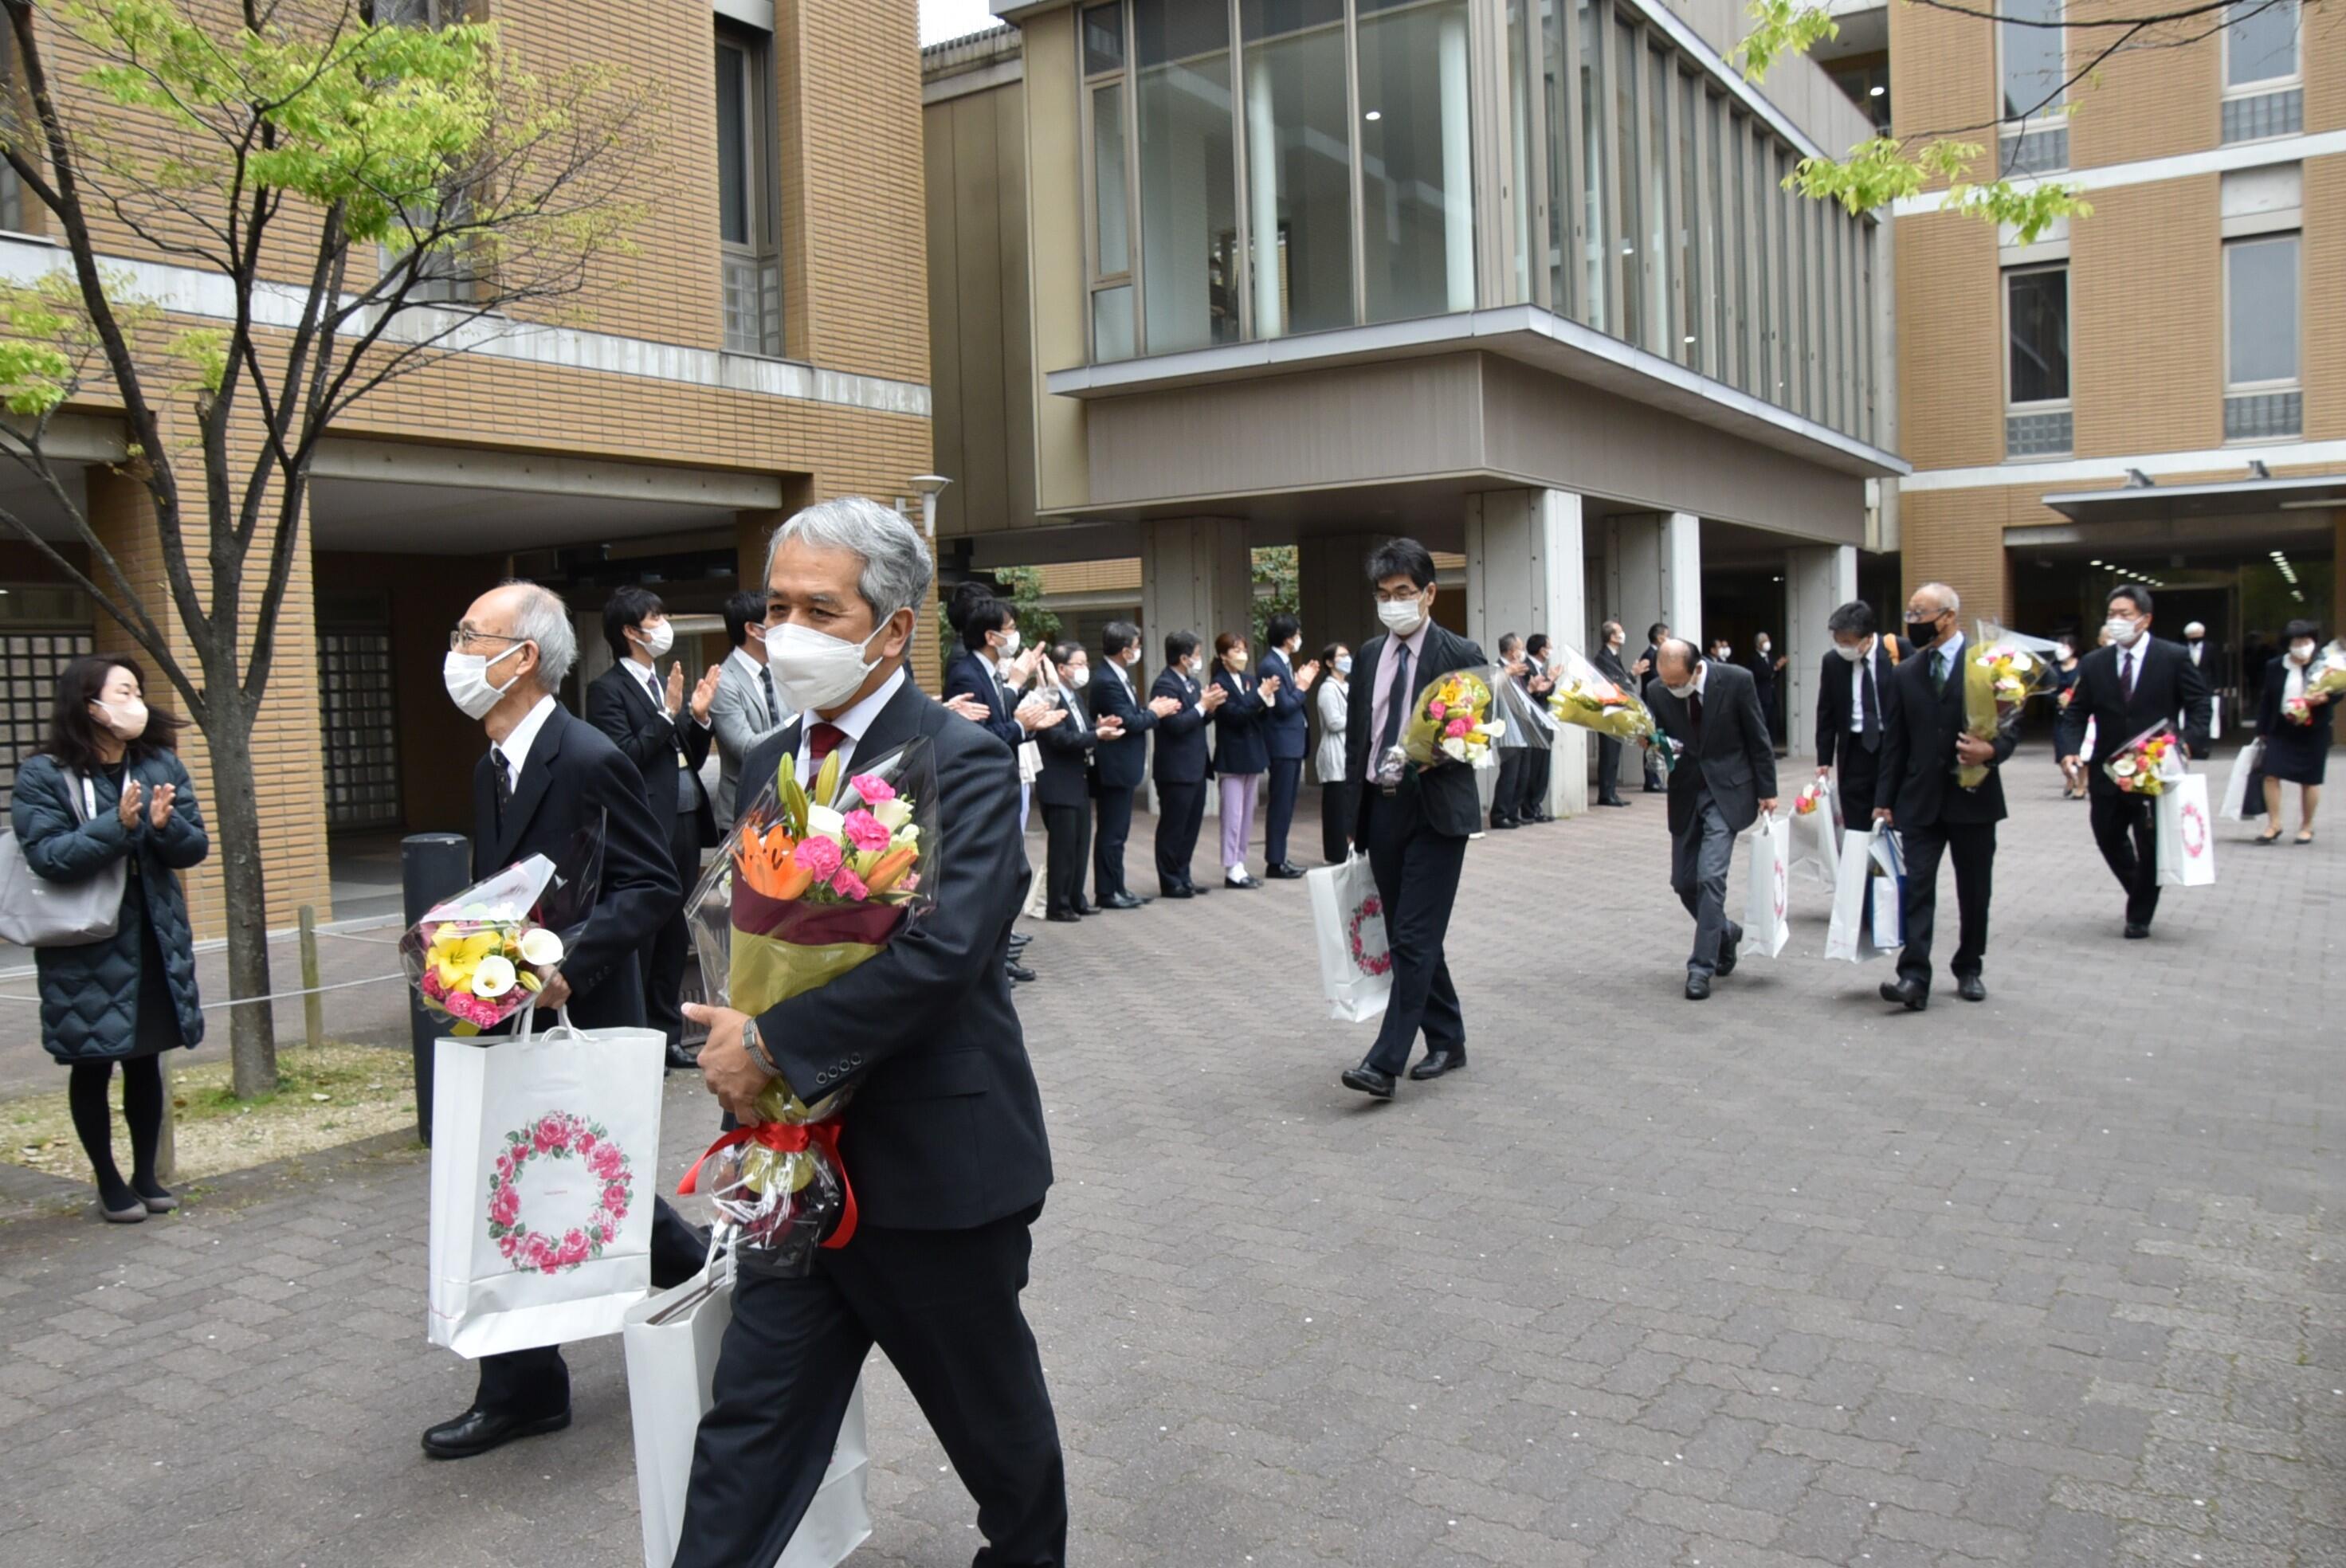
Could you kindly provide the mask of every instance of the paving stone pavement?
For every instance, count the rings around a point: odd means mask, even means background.
[[[1699,1007],[1678,997],[1689,923],[1668,893],[1659,803],[1484,840],[1471,851],[1450,947],[1471,1025],[1472,1070],[1373,1107],[1336,1085],[1369,1031],[1324,1020],[1301,883],[1035,930],[1039,983],[1019,993],[1058,1161],[1028,1294],[1068,1448],[1076,1563],[1625,1566],[2346,1564],[2346,1270],[2339,1261],[2341,1033],[2321,974],[2338,962],[2346,868],[2338,845],[2251,850],[2225,830],[2218,887],[2171,892],[2153,942],[2120,942],[2118,901],[2076,806],[2055,799],[2050,763],[2024,752],[2003,844],[1986,1004],[1893,1014],[1871,995],[1885,968],[1823,962],[1822,893],[1807,890],[1783,957],[1749,960]],[[37,1565],[635,1563],[639,1558],[623,1371],[616,1339],[574,1348],[576,1427],[456,1466],[423,1461],[416,1432],[464,1403],[471,1369],[423,1342],[425,1165],[413,1151],[375,1151],[225,1182],[170,1220],[117,1231],[76,1218],[0,1226],[1,1562]],[[976,1548],[971,1506],[901,1387],[876,1359],[870,1377],[876,1533],[855,1562],[944,1568]],[[671,1174],[712,1121],[693,1083],[671,1081],[665,1145]]]

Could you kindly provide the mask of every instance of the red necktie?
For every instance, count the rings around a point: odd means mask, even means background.
[[[846,738],[842,728],[829,723],[816,723],[808,729],[807,738],[811,766],[818,769]]]

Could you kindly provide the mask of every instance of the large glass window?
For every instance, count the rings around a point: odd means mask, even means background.
[[[2062,401],[2069,397],[2069,350],[2066,267],[2007,272],[2009,365],[2008,399],[2014,404]]]
[[[1583,319],[1584,302],[1575,297],[1573,270],[1568,260],[1572,249],[1571,228],[1578,214],[1571,199],[1573,139],[1569,131],[1568,59],[1565,28],[1570,0],[1539,0],[1544,98],[1550,306],[1557,314]]]
[[[1750,390],[1770,402],[1781,402],[1783,392],[1780,344],[1781,323],[1776,287],[1780,223],[1769,178],[1770,160],[1766,135],[1755,125],[1747,148],[1751,168],[1745,184],[1751,201],[1750,225],[1756,265],[1753,311],[1756,381]]]
[[[1731,383],[1738,370],[1733,361],[1734,308],[1729,284],[1731,259],[1739,248],[1739,236],[1729,228],[1731,168],[1728,162],[1728,117],[1723,100],[1716,94],[1704,95],[1707,220],[1709,227],[1706,277],[1708,341],[1705,366],[1713,377]]]
[[[764,36],[729,30],[719,31],[715,42],[715,85],[722,320],[726,349],[735,352],[775,356],[781,354],[780,284],[770,161],[771,127],[766,90],[770,56]]]
[[[2232,387],[2296,383],[2300,374],[2300,235],[2291,233],[2230,242],[2226,247],[2228,384]]]
[[[1474,302],[1474,255],[1467,6],[1464,0],[1360,0],[1357,30],[1367,320],[1386,321],[1472,310]]]
[[[1647,188],[1643,204],[1646,225],[1647,299],[1649,315],[1644,337],[1645,347],[1668,358],[1681,351],[1675,321],[1677,285],[1671,219],[1668,88],[1673,73],[1668,57],[1657,51],[1647,51],[1647,135],[1640,159]]]
[[[2228,12],[2224,38],[2227,87],[2247,87],[2294,78],[2299,73],[2300,6],[2297,0],[2236,0]]]
[[[1186,0],[1133,0],[1132,10],[1140,204],[1140,253],[1146,348],[1153,355],[1238,340],[1236,176],[1228,11],[1220,5],[1201,6]]]
[[[1124,83],[1116,80],[1092,89],[1094,201],[1096,234],[1096,275],[1104,279],[1127,273],[1130,269],[1129,219]]]
[[[1617,296],[1612,281],[1613,242],[1606,215],[1606,162],[1604,146],[1606,72],[1601,12],[1594,0],[1577,0],[1581,113],[1584,282],[1582,321],[1599,329],[1618,331]]]
[[[1352,297],[1351,171],[1342,0],[1240,0],[1253,334],[1260,339],[1350,324],[1354,319]]]
[[[1612,236],[1617,247],[1618,283],[1621,303],[1614,329],[1618,335],[1632,341],[1640,341],[1646,326],[1642,209],[1641,145],[1645,138],[1638,122],[1637,99],[1642,53],[1635,29],[1624,22],[1616,25],[1612,68],[1615,111],[1613,190],[1618,224]]]
[[[1677,77],[1677,147],[1679,190],[1676,240],[1677,246],[1676,271],[1680,300],[1680,326],[1674,356],[1681,362],[1700,369],[1710,339],[1702,281],[1703,268],[1698,245],[1704,207],[1698,180],[1702,92],[1699,83],[1690,74],[1679,73]]]
[[[2062,20],[2064,0],[1998,0],[1997,12],[2004,19],[1998,25],[2002,115],[2010,119],[2029,120],[2057,113],[2065,99],[2065,30],[2056,25]]]

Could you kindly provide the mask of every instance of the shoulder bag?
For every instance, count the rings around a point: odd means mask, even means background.
[[[104,940],[117,934],[128,870],[128,857],[118,859],[85,881],[67,883],[52,881],[33,871],[14,832],[0,830],[0,940],[32,948],[76,946]],[[66,772],[68,796],[79,809],[82,821],[93,820],[97,813],[94,787],[87,777]]]

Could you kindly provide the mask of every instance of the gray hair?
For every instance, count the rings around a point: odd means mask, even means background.
[[[1960,608],[1960,599],[1955,590],[1945,583],[1930,582],[1921,585],[1917,592],[1930,592],[1940,601],[1943,613],[1958,612]]]
[[[783,543],[793,540],[813,546],[851,551],[862,559],[858,592],[872,613],[875,626],[903,608],[917,611],[927,596],[933,575],[932,561],[920,532],[895,510],[864,496],[845,496],[807,506],[780,524],[770,538],[766,561],[765,581],[770,582],[775,556]]]
[[[515,640],[533,642],[538,650],[537,679],[542,690],[551,695],[558,690],[578,657],[576,630],[565,601],[551,589],[525,579],[515,578],[501,585],[522,589],[511,630]]]

